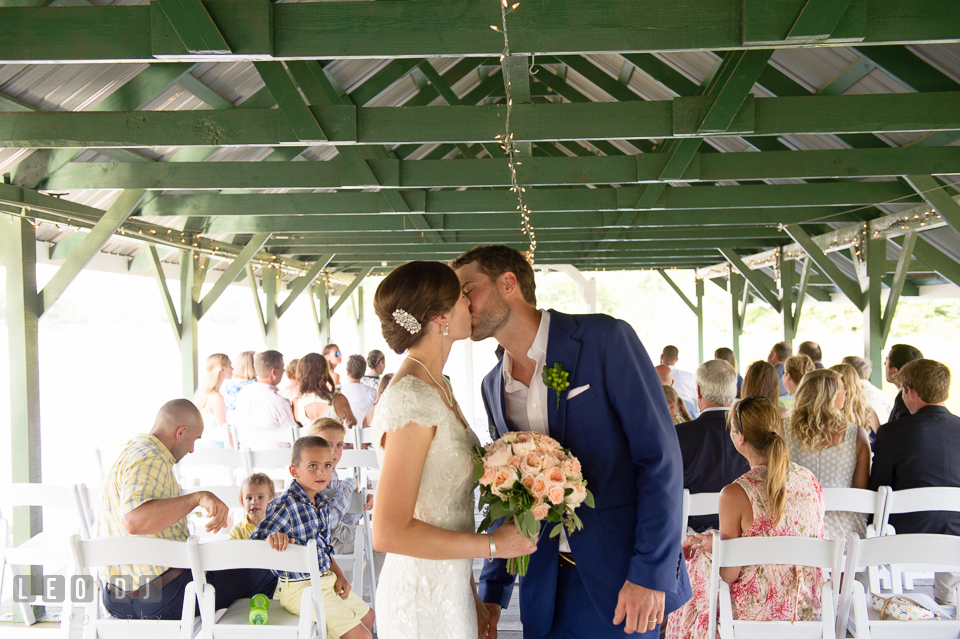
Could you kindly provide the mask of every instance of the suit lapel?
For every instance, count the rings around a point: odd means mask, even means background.
[[[550,310],[550,323],[545,366],[551,368],[558,363],[562,364],[564,369],[569,372],[568,381],[570,385],[565,391],[561,392],[558,406],[557,391],[548,387],[548,403],[549,427],[551,436],[563,444],[564,440],[566,415],[566,400],[568,391],[575,387],[576,369],[578,362],[581,343],[571,337],[577,329],[577,324],[572,316]],[[542,370],[536,373],[541,374]]]
[[[494,422],[498,435],[495,439],[506,435],[510,430],[505,418],[506,413],[503,374],[503,362],[502,358],[495,368],[495,377],[492,381],[492,406]]]

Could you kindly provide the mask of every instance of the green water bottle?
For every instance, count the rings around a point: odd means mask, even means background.
[[[256,594],[250,601],[249,623],[253,625],[264,625],[267,623],[270,600],[263,594]]]

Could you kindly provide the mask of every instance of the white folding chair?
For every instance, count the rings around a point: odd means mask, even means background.
[[[881,621],[879,613],[873,610],[861,583],[853,579],[856,573],[869,567],[890,564],[906,565],[913,570],[960,571],[960,537],[949,535],[917,534],[901,534],[863,539],[852,533],[848,535],[847,556],[837,622],[838,630],[844,629],[852,606],[855,622],[855,636],[859,639],[883,639],[895,637],[922,637],[926,639],[958,639],[960,635],[960,621],[945,616],[941,620],[905,622],[895,619]],[[910,595],[926,607],[943,613],[932,599],[924,595]]]
[[[720,493],[695,493],[691,494],[688,489],[684,489],[683,494],[683,517],[684,527],[681,535],[681,539],[694,532],[689,525],[689,517],[693,516],[714,515],[719,513],[719,499]]]
[[[124,448],[120,446],[115,445],[106,447],[96,447],[94,451],[95,460],[101,485],[105,484],[110,470],[118,457]]]
[[[34,483],[15,483],[0,486],[0,500],[9,510],[0,512],[0,575],[0,589],[3,582],[8,564],[13,575],[26,574],[19,567],[37,565],[69,570],[71,564],[68,547],[70,536],[79,533],[88,534],[80,514],[76,486],[58,486]],[[60,525],[55,516],[44,517],[45,530],[17,546],[12,546],[12,508],[25,506],[42,507],[44,515],[57,515],[66,511],[68,523]],[[25,625],[33,625],[37,621],[29,604],[19,603]],[[61,632],[69,633],[69,615],[61,615]]]
[[[82,540],[79,535],[73,535],[70,545],[77,574],[94,576],[94,591],[92,601],[85,604],[83,638],[88,639],[126,639],[133,637],[140,639],[190,639],[198,634],[200,627],[195,615],[198,598],[195,582],[191,581],[185,588],[181,618],[176,620],[124,619],[115,618],[101,610],[102,593],[105,586],[91,569],[117,565],[152,565],[186,569],[191,568],[191,548],[197,545],[197,539],[191,536],[184,542],[145,537],[109,537],[87,540]],[[74,605],[68,596],[66,606],[72,615]]]
[[[82,539],[86,540],[93,538],[96,534],[97,519],[100,506],[102,491],[102,487],[88,487],[85,483],[76,485],[76,499],[82,527],[80,534]]]
[[[236,484],[249,474],[249,461],[245,450],[222,448],[195,448],[194,452],[186,455],[174,466],[174,474],[181,485],[189,483],[184,476],[194,477],[204,475],[201,483],[210,484],[217,483],[206,476],[212,467],[220,467],[223,472],[219,475],[227,481],[220,481],[219,483],[232,483]]]
[[[273,448],[262,450],[253,450],[249,451],[248,456],[249,463],[248,474],[254,472],[263,472],[273,479],[283,480],[285,482],[290,479],[289,470],[291,459],[291,448]]]
[[[242,599],[233,603],[218,620],[216,615],[214,586],[206,582],[205,572],[231,569],[254,568],[311,574],[311,584],[303,593],[299,616],[286,612],[275,599],[271,604],[263,637],[295,637],[299,639],[311,639],[316,636],[326,639],[326,627],[320,583],[321,575],[319,568],[316,540],[311,539],[305,546],[291,545],[283,552],[274,551],[266,541],[237,540],[200,544],[191,548],[194,579],[200,586],[202,594],[201,613],[203,638],[247,637],[259,631],[249,623],[249,599]],[[312,622],[315,615],[317,623]]]
[[[362,510],[362,505],[366,500],[366,496],[371,492],[368,487],[369,477],[368,473],[374,470],[379,470],[379,464],[374,449],[355,450],[345,450],[337,467],[339,469],[351,469],[357,471],[360,490],[360,511],[362,518],[357,531],[357,539],[353,558],[355,567],[361,566],[362,562],[358,564],[356,555],[358,548],[356,544],[362,543],[361,551],[361,558],[365,561],[370,587],[371,601],[375,601],[376,582],[370,511]],[[351,584],[358,594],[363,592],[362,587],[362,571],[356,569],[352,576],[356,582]],[[361,575],[359,580],[356,575]]]
[[[952,487],[926,487],[895,491],[891,489],[887,493],[882,521],[882,535],[889,535],[896,534],[895,527],[889,524],[890,515],[930,511],[947,511],[960,512],[960,488]],[[911,573],[905,573],[895,565],[890,566],[892,583],[891,588],[895,594],[902,594],[904,587],[913,590],[913,581]]]
[[[871,515],[874,522],[866,526],[866,538],[879,537],[878,530],[881,525],[889,487],[884,486],[875,491],[850,488],[829,488],[823,489],[823,495],[826,512],[837,511],[859,513],[866,516]],[[868,571],[871,588],[879,593],[881,576],[877,567],[871,567]],[[884,572],[886,581],[888,573]]]
[[[836,606],[843,556],[843,542],[806,537],[755,537],[721,540],[719,532],[714,532],[708,637],[715,637],[717,628],[717,607],[719,598],[719,626],[721,639],[784,637],[815,637],[825,639],[835,639]],[[733,619],[729,585],[720,578],[720,567],[749,565],[786,565],[831,569],[831,580],[825,582],[821,591],[821,621],[754,621]],[[785,594],[792,600],[793,595]]]

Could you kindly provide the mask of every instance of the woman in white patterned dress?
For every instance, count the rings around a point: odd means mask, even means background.
[[[378,636],[382,639],[473,639],[486,633],[488,614],[476,592],[472,571],[473,558],[516,557],[532,553],[537,547],[518,534],[514,525],[504,525],[491,535],[475,533],[472,447],[480,443],[461,413],[442,371],[453,342],[471,336],[469,304],[452,269],[438,262],[411,262],[391,272],[377,288],[374,304],[386,342],[397,354],[408,354],[377,405],[372,424],[381,471],[373,519],[373,547],[387,553],[377,588]]]
[[[867,430],[845,419],[843,411],[846,393],[840,374],[827,368],[806,373],[796,390],[796,398],[787,433],[787,441],[791,460],[813,472],[823,488],[867,488],[869,481],[870,445]],[[858,513],[831,511],[824,516],[824,537],[833,540],[843,540],[848,532],[855,532],[862,537],[866,534],[864,516]]]

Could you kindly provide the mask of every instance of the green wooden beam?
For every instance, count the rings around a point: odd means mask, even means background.
[[[203,101],[214,109],[230,109],[234,107],[232,103],[209,87],[191,73],[186,73],[179,78],[178,84],[196,97]]]
[[[830,38],[844,14],[851,5],[851,0],[808,0],[787,36],[786,40],[806,42],[815,41],[824,41]],[[861,5],[866,3],[853,3]]]
[[[41,316],[53,305],[79,273],[95,256],[101,248],[129,217],[145,194],[144,190],[130,190],[124,192],[109,208],[49,281],[38,295],[38,311]]]
[[[902,292],[909,270],[911,260],[919,233],[914,230],[903,237],[903,244],[894,275],[882,320],[882,341],[885,343],[889,335],[898,302]]]
[[[194,250],[181,250],[179,266],[180,274],[180,350],[181,360],[182,396],[186,399],[192,399],[197,388],[199,359],[198,348],[199,318],[198,309],[200,292],[206,269],[200,268],[200,258]]]
[[[145,247],[143,254],[148,257],[150,266],[158,286],[161,297],[161,301],[179,347],[182,329],[181,324],[168,287],[160,258],[155,246],[149,245]]]
[[[873,368],[880,369],[882,365],[882,352],[885,345],[883,330],[881,293],[882,289],[880,282],[884,274],[886,261],[886,238],[870,238],[863,243],[860,248],[861,252],[865,252],[866,277],[861,279],[859,286],[862,298],[861,310],[863,315],[864,358],[872,364]],[[873,373],[870,380],[875,384],[882,384],[881,376]],[[855,255],[854,259],[860,260]]]
[[[370,266],[356,275],[354,279],[339,296],[337,301],[329,312],[329,317],[332,317],[343,305],[350,297],[350,296],[375,267],[374,266]]]
[[[670,276],[662,269],[658,271],[661,276],[695,315],[699,315],[700,310],[697,305],[690,301],[690,300],[683,292]]]
[[[956,231],[960,232],[960,205],[933,176],[925,175],[909,175],[904,178],[928,204],[938,212],[945,221]]]
[[[800,246],[821,272],[827,276],[848,298],[859,310],[864,310],[866,303],[857,283],[847,278],[805,231],[798,225],[788,225],[783,229]]]
[[[785,135],[960,130],[960,110],[956,109],[956,96],[950,93],[900,94],[756,98],[745,103],[734,122],[721,133],[714,133],[715,99],[709,96],[662,101],[565,104],[516,104],[512,116],[517,141],[593,139],[660,138],[696,134],[702,129],[713,135],[741,135],[780,136]],[[53,147],[256,146],[300,145],[313,134],[300,126],[291,128],[282,112],[271,109],[237,109],[224,111],[64,112],[28,112],[0,113],[0,145],[7,147]],[[453,110],[424,107],[359,107],[338,105],[308,108],[328,140],[334,144],[387,144],[453,142],[487,142],[500,132],[506,106],[463,106]],[[706,110],[708,119],[699,119]]]
[[[290,188],[320,188],[357,189],[375,187],[373,181],[355,181],[344,179],[342,162],[335,159],[327,162],[266,163],[240,162],[72,163],[42,181],[39,187],[53,191],[94,188],[115,189],[123,188],[205,190],[245,187],[257,189]],[[745,153],[699,153],[682,179],[689,182],[731,180],[804,179],[894,176],[923,173],[960,173],[960,147],[911,147],[878,149]],[[529,186],[651,183],[657,181],[666,164],[666,159],[656,153],[635,156],[529,159],[517,168],[521,182]],[[506,162],[500,158],[452,162],[441,160],[384,160],[367,161],[374,175],[399,176],[394,185],[386,184],[382,188],[490,187],[510,185]]]
[[[258,233],[251,238],[243,249],[223,273],[208,293],[199,301],[198,315],[201,319],[213,306],[230,284],[234,282],[247,265],[260,251],[270,237],[270,233]]]
[[[277,316],[282,317],[301,293],[308,287],[324,268],[328,266],[336,255],[332,253],[323,256],[314,263],[306,274],[297,280],[289,290],[287,296],[277,309]]]
[[[245,268],[248,282],[252,292],[255,309],[261,334],[266,339],[266,326],[264,317],[263,306],[259,297],[259,287],[254,272],[253,266],[248,263]]]
[[[359,57],[496,56],[503,47],[502,34],[491,31],[489,25],[501,22],[497,3],[462,5],[441,2],[373,4],[344,1],[317,3],[277,3],[269,13],[262,3],[209,0],[205,5],[234,54],[210,56],[222,60],[253,59],[271,54],[280,59]],[[600,7],[571,0],[528,0],[511,16],[510,33],[511,52],[524,55],[554,53],[696,51],[749,48],[756,42],[775,42],[774,46],[796,46],[783,40],[797,16],[795,2],[757,3],[757,19],[748,23],[739,3],[722,0],[652,0],[639,5],[629,0],[609,0]],[[80,8],[0,8],[0,61],[26,63],[69,61],[153,61],[157,46],[154,39],[173,36],[167,25],[152,22],[150,6],[108,6]],[[960,8],[938,0],[916,0],[906,5],[900,0],[873,0],[857,3],[863,10],[855,20],[842,20],[831,39],[817,44],[845,44],[860,36],[869,45],[958,41],[956,26]],[[167,48],[174,56],[191,57],[179,42]],[[623,24],[656,24],[656,29],[624,29]],[[98,47],[88,46],[96,38]]]
[[[743,260],[737,252],[731,249],[724,249],[722,248],[718,250],[730,263],[753,287],[759,296],[771,306],[777,313],[781,313],[781,303],[775,292],[775,285],[772,279],[758,270],[754,270],[746,265]]]
[[[4,111],[19,112],[33,112],[41,110],[15,97],[0,92],[0,110]]]
[[[921,261],[947,280],[960,288],[960,264],[929,242],[921,235],[913,248],[913,256]],[[894,242],[903,247],[905,242],[902,238],[894,238]]]
[[[277,299],[280,273],[279,269],[269,267],[261,268],[261,286],[265,295],[264,319],[263,328],[265,345],[270,349],[277,349],[279,341],[278,328],[278,320],[279,320]]]
[[[873,46],[854,49],[860,54],[906,86],[910,91],[923,92],[933,92],[956,91],[960,90],[960,83],[950,77],[926,62],[905,46],[899,45]]]
[[[48,258],[51,260],[65,260],[83,241],[86,237],[87,233],[82,233],[78,231],[74,231],[58,241],[48,249]]]
[[[156,0],[154,6],[160,8],[170,23],[186,49],[192,54],[230,54],[231,50],[200,0]]]
[[[870,72],[878,67],[870,60],[862,57],[853,63],[816,93],[819,95],[839,95],[858,82]]]
[[[296,85],[281,62],[254,62],[257,71],[278,103],[278,109],[283,119],[300,141],[310,144],[314,144],[327,141],[327,137],[315,115],[304,101],[297,89]]]

